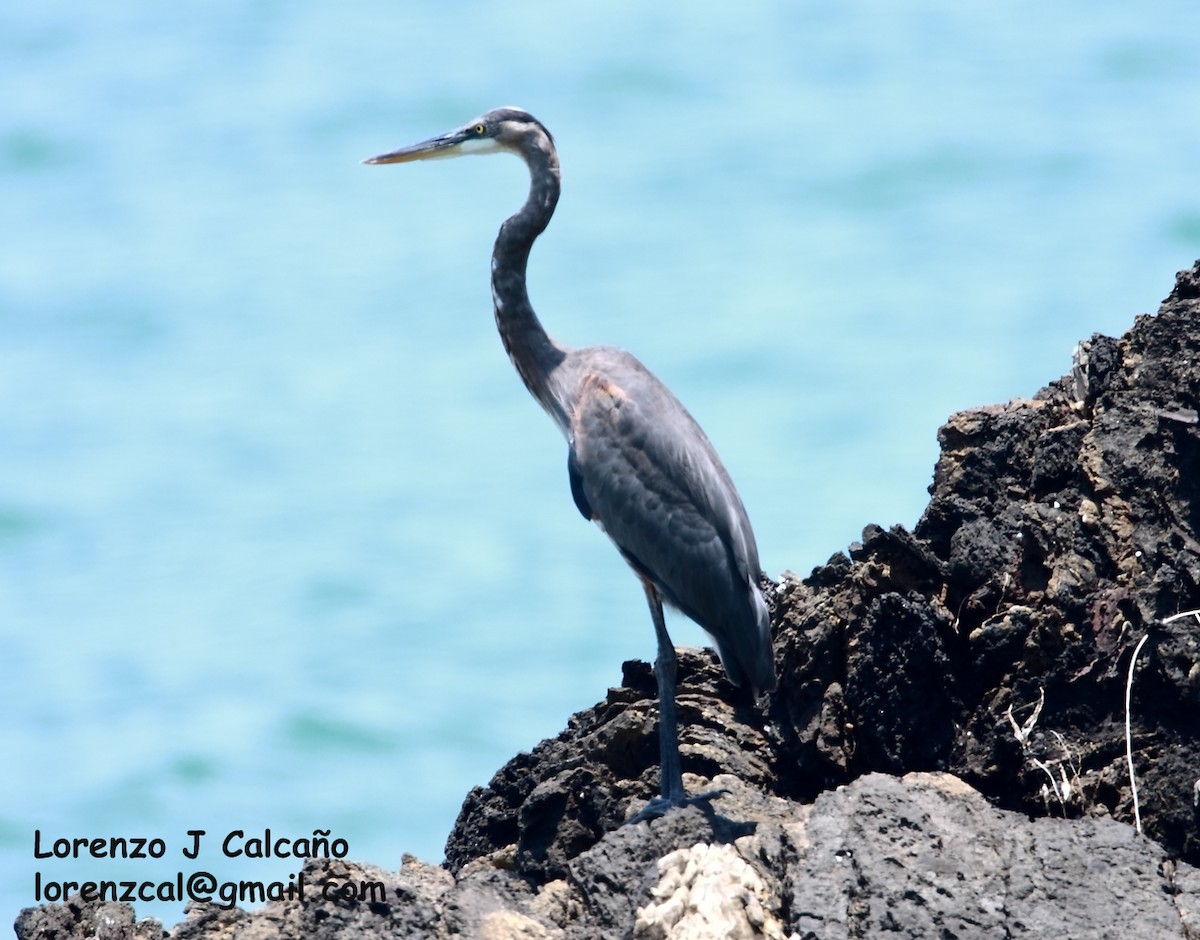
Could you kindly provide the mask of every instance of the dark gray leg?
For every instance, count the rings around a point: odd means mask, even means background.
[[[659,702],[659,721],[661,792],[661,799],[671,805],[681,805],[685,800],[678,740],[678,725],[675,701],[676,671],[677,662],[675,650],[666,629],[661,600],[656,589],[648,582],[643,582],[655,629],[658,649],[654,666]]]
[[[661,794],[651,799],[645,807],[629,819],[627,823],[636,823],[661,817],[673,808],[691,804],[707,803],[727,791],[718,788],[688,798],[684,789],[682,778],[675,696],[677,659],[675,650],[665,627],[661,598],[651,582],[642,580],[655,627],[658,650],[654,666],[659,702],[659,726]]]

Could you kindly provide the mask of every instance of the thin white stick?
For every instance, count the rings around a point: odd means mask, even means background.
[[[1141,835],[1142,829],[1132,752],[1131,715],[1131,693],[1133,681],[1135,664],[1142,647],[1148,639],[1148,632],[1139,641],[1135,647],[1131,659],[1128,675],[1125,700],[1126,716],[1125,728],[1126,732],[1127,758],[1134,810],[1136,831]]]

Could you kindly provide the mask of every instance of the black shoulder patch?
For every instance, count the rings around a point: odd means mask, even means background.
[[[592,521],[596,518],[583,490],[583,482],[573,444],[568,447],[568,459],[567,464],[570,487],[573,499],[580,512],[586,520]]]

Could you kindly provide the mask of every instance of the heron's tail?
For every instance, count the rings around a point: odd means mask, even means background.
[[[752,585],[752,592],[757,616],[756,633],[757,642],[752,666],[748,671],[748,682],[756,696],[762,693],[773,691],[777,686],[777,677],[772,646],[770,616],[767,606],[757,585]]]
[[[777,678],[771,641],[770,613],[757,585],[752,582],[749,586],[752,617],[729,632],[727,636],[714,638],[719,656],[731,682],[740,687],[749,687],[756,697],[777,687]]]

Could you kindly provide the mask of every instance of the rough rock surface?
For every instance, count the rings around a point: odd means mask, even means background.
[[[619,825],[654,792],[657,776],[653,676],[645,663],[626,663],[624,685],[468,795],[449,841],[444,869],[409,858],[397,873],[317,859],[306,866],[308,880],[347,876],[381,882],[387,895],[377,902],[279,902],[252,914],[196,905],[173,938],[343,936],[531,938],[614,937],[1200,937],[1200,614],[1200,538],[1200,263],[1182,274],[1157,316],[1140,316],[1123,339],[1095,336],[1080,345],[1072,371],[1030,399],[959,413],[943,427],[930,504],[913,532],[868,526],[861,541],[802,580],[790,575],[769,590],[781,684],[763,712],[729,684],[708,652],[681,655],[679,701],[684,769],[691,792],[721,785],[727,793],[650,823]],[[121,906],[72,902],[24,911],[15,926],[22,937],[161,937],[162,928]],[[1126,743],[1126,690],[1137,812],[1147,838],[1138,836]]]
[[[1154,938],[1200,936],[1200,870],[1170,859],[1165,850],[1114,819],[1035,819],[991,806],[979,793],[949,774],[912,773],[902,778],[872,773],[803,805],[764,793],[728,775],[713,781],[728,790],[706,807],[689,807],[652,822],[618,828],[568,862],[564,877],[536,883],[518,873],[511,849],[471,862],[455,875],[409,857],[397,873],[330,860],[309,861],[304,870],[308,882],[367,880],[383,885],[385,898],[376,902],[277,902],[253,914],[196,904],[170,935],[175,940],[372,937],[558,940],[597,938],[869,938],[883,935],[913,938],[1110,937]],[[154,920],[135,924],[128,906],[70,903],[26,910],[17,922],[17,935],[30,940],[66,937],[161,939],[167,935]]]

